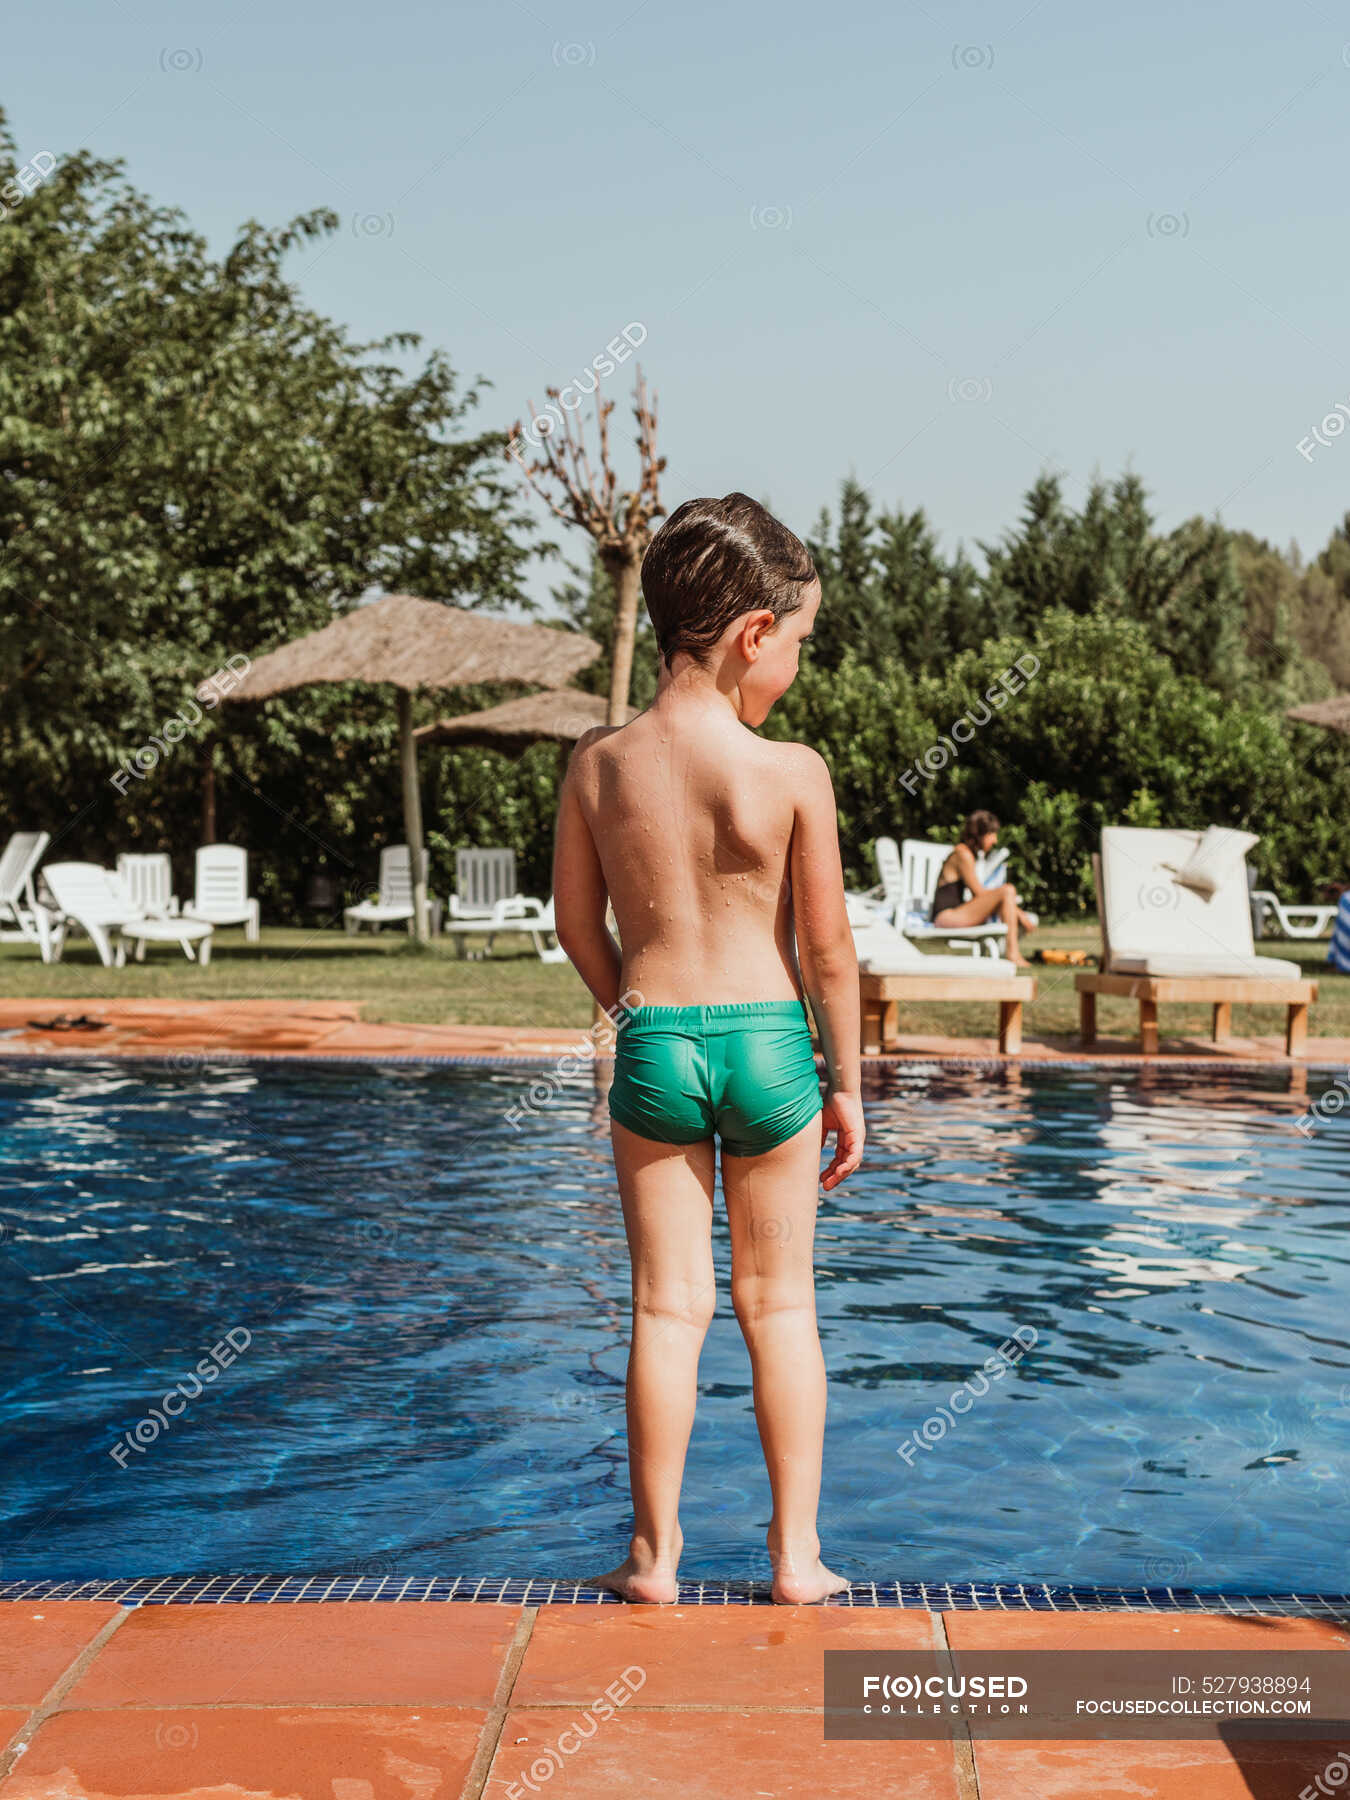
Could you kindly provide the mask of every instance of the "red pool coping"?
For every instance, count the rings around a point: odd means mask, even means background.
[[[900,1793],[915,1800],[1041,1800],[1045,1797],[1151,1796],[1158,1800],[1291,1800],[1333,1769],[1345,1743],[1178,1741],[824,1741],[821,1714],[823,1653],[827,1650],[1293,1651],[1350,1649],[1347,1627],[1311,1620],[1081,1614],[1014,1615],[773,1608],[475,1606],[123,1607],[101,1602],[7,1603],[0,1617],[0,1800],[217,1800],[244,1795],[313,1800],[517,1800],[546,1791],[612,1800],[638,1793],[678,1794],[681,1800],[868,1800]]]
[[[249,1000],[228,1001],[65,999],[61,1000],[0,1000],[0,1033],[0,1056],[33,1057],[94,1054],[180,1058],[187,1069],[214,1055],[371,1060],[409,1058],[545,1060],[591,1053],[594,1044],[586,1030],[548,1027],[427,1025],[362,1020],[360,1003]],[[1291,1060],[1284,1052],[1283,1037],[1233,1038],[1217,1047],[1203,1036],[1167,1038],[1156,1056],[1144,1057],[1129,1039],[1103,1039],[1087,1051],[1072,1037],[1026,1038],[1017,1056],[1000,1056],[995,1039],[910,1035],[899,1038],[895,1051],[863,1058],[866,1068],[926,1061],[974,1068],[1055,1065],[1126,1068],[1266,1066],[1290,1069],[1350,1068],[1350,1038],[1310,1037],[1305,1056]],[[101,1021],[102,1030],[44,1030],[31,1023],[63,1016]]]

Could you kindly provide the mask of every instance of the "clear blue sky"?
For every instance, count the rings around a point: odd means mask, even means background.
[[[804,531],[850,469],[886,504],[924,505],[948,549],[1000,533],[1041,468],[1061,468],[1075,500],[1093,474],[1140,473],[1165,527],[1200,512],[1314,552],[1350,505],[1350,433],[1305,460],[1295,445],[1350,392],[1344,331],[1350,267],[1344,200],[1350,118],[1350,14],[1327,0],[1094,8],[1064,0],[883,6],[582,0],[286,4],[55,0],[10,14],[0,95],[25,155],[84,146],[126,159],[131,177],[160,202],[178,204],[219,249],[248,216],[274,223],[324,203],[343,214],[343,234],[292,265],[307,298],[364,336],[412,327],[466,372],[492,379],[483,417],[504,424],[577,372],[630,320],[647,328],[641,360],[660,396],[667,502],[741,487]]]

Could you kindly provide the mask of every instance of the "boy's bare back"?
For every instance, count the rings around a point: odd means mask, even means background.
[[[600,863],[623,950],[623,982],[650,1004],[686,1005],[799,998],[800,993],[790,897],[791,854],[800,793],[821,765],[815,753],[800,745],[761,739],[722,709],[664,703],[660,696],[654,706],[626,726],[589,733],[575,751],[569,778]]]

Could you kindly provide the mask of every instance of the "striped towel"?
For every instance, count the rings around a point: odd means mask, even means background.
[[[1350,892],[1342,895],[1339,904],[1328,955],[1328,959],[1333,968],[1342,973],[1350,974]]]

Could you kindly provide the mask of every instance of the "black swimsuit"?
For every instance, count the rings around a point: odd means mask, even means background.
[[[940,912],[963,904],[965,896],[965,884],[959,880],[942,882],[934,892],[931,915],[935,920]]]

